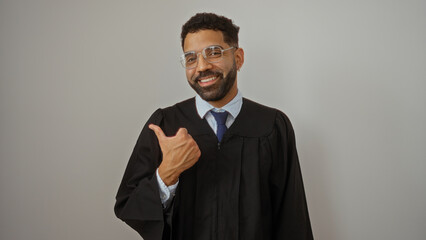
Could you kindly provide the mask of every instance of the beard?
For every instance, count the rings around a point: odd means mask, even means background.
[[[223,99],[228,93],[234,84],[236,80],[237,71],[236,68],[236,64],[234,60],[233,66],[228,73],[224,78],[223,72],[216,70],[217,71],[209,70],[200,73],[197,77],[190,81],[188,81],[190,85],[201,98],[206,101],[217,101]],[[207,76],[215,76],[218,78],[215,84],[205,87],[201,87],[198,83],[199,79]]]

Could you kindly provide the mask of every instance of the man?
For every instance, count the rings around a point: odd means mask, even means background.
[[[237,87],[237,74],[244,62],[244,50],[238,46],[238,35],[239,27],[235,26],[230,19],[210,13],[201,13],[194,16],[183,25],[181,35],[183,52],[182,63],[185,69],[188,82],[196,92],[197,96],[164,109],[158,109],[150,118],[141,133],[130,159],[116,198],[115,212],[117,216],[137,231],[145,240],[162,239],[197,240],[276,239],[301,240],[313,239],[296,149],[293,129],[288,118],[278,110],[266,107],[242,97]]]

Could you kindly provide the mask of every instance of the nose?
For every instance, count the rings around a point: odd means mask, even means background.
[[[208,69],[212,68],[211,62],[210,64],[208,61],[207,62],[203,56],[203,54],[198,54],[198,63],[196,68],[197,72],[202,72]]]

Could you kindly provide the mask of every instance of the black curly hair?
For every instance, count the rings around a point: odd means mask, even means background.
[[[229,45],[234,47],[238,47],[238,36],[239,28],[237,25],[233,24],[232,20],[222,16],[212,13],[198,13],[192,17],[182,26],[181,37],[181,43],[182,49],[184,46],[184,41],[188,33],[193,33],[197,32],[201,30],[210,30],[221,31],[223,35],[225,42]]]

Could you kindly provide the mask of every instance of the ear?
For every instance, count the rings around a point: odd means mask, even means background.
[[[244,50],[242,48],[238,48],[235,52],[234,54],[237,68],[238,72],[240,70],[244,63]]]

